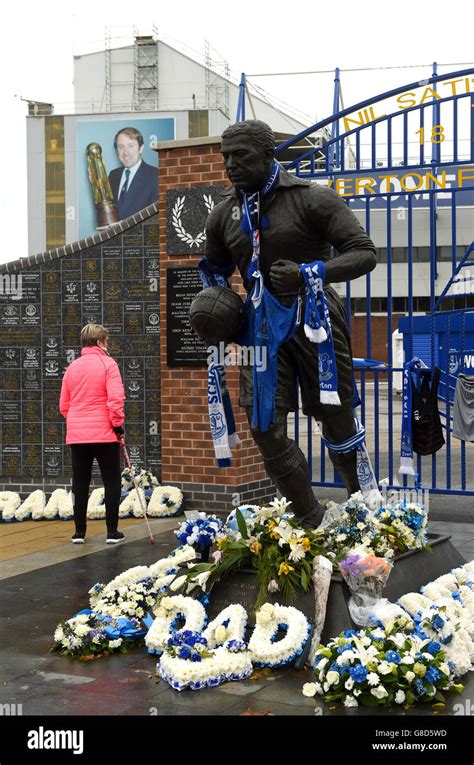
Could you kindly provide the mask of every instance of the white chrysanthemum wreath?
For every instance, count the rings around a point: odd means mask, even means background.
[[[179,632],[187,631],[196,632],[201,632],[204,628],[207,620],[206,611],[199,601],[180,595],[162,598],[159,606],[155,612],[155,618],[145,640],[149,653],[161,654],[165,648],[168,641],[174,634],[173,624],[182,617],[185,621],[183,625],[179,628]]]
[[[52,493],[45,507],[44,512],[44,519],[49,520],[53,520],[57,519],[59,515],[60,505],[60,500],[67,501],[68,493],[65,489],[55,489]]]
[[[159,486],[154,489],[148,505],[147,514],[150,517],[170,517],[180,514],[183,501],[183,494],[178,487],[170,486]]]
[[[0,494],[0,516],[4,522],[13,521],[15,517],[15,512],[21,504],[21,499],[18,493],[10,491],[2,491]]]
[[[310,634],[311,628],[307,619],[302,612],[293,607],[276,604],[265,603],[258,611],[256,615],[256,627],[250,639],[248,647],[254,664],[263,667],[279,667],[290,663],[302,653]],[[281,630],[286,631],[286,635],[279,640],[275,640]]]
[[[31,518],[34,520],[41,519],[44,515],[46,500],[44,491],[38,489],[31,493],[15,511],[15,519],[18,521],[23,521]]]
[[[211,621],[203,632],[203,636],[207,641],[207,645],[212,649],[223,645],[229,641],[244,641],[248,617],[247,612],[243,606],[239,604],[231,604],[222,610],[216,618]]]
[[[93,490],[89,498],[87,508],[87,519],[92,520],[105,519],[106,515],[105,500],[105,491],[103,487],[100,487]]]

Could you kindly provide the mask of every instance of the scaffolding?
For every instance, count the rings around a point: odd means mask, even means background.
[[[105,112],[117,111],[117,97],[114,98],[113,87],[129,87],[130,102],[121,104],[120,108],[135,111],[158,111],[159,91],[158,60],[158,30],[154,24],[150,30],[142,31],[135,27],[126,27],[124,32],[122,27],[105,27]],[[133,39],[133,68],[125,70],[130,72],[130,78],[118,80],[114,79],[114,66],[117,70],[117,61],[113,54],[116,47],[117,40],[123,40],[128,48]],[[120,65],[132,63],[121,60]],[[122,72],[122,67],[118,67],[118,71]],[[129,49],[132,53],[132,44]]]
[[[154,24],[150,35],[140,35],[137,29],[134,29],[134,86],[133,109],[137,111],[151,111],[158,110],[159,94],[158,57],[158,30]]]
[[[215,51],[207,40],[205,42],[205,72],[206,94],[206,105],[207,109],[216,109],[222,112],[226,118],[230,119],[229,104],[229,86],[230,70],[228,62],[222,59],[219,54]]]

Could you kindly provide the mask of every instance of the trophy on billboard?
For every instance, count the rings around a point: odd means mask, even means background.
[[[105,167],[102,155],[102,148],[97,142],[89,143],[86,149],[89,180],[91,184],[98,218],[98,229],[103,229],[115,223],[119,220],[113,195]]]

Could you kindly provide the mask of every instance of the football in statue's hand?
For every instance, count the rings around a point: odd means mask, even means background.
[[[191,303],[189,317],[192,328],[200,338],[210,345],[215,345],[222,341],[226,343],[234,342],[246,324],[246,314],[244,304],[239,295],[230,288],[218,286],[211,286],[198,293]]]

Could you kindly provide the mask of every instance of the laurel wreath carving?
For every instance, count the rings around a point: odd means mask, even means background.
[[[179,239],[191,247],[196,246],[197,249],[205,240],[206,236],[204,231],[199,232],[195,238],[190,233],[185,230],[181,220],[181,216],[184,210],[185,198],[184,196],[177,198],[172,211],[172,224]],[[209,214],[213,209],[215,204],[211,195],[203,194],[204,203]]]

